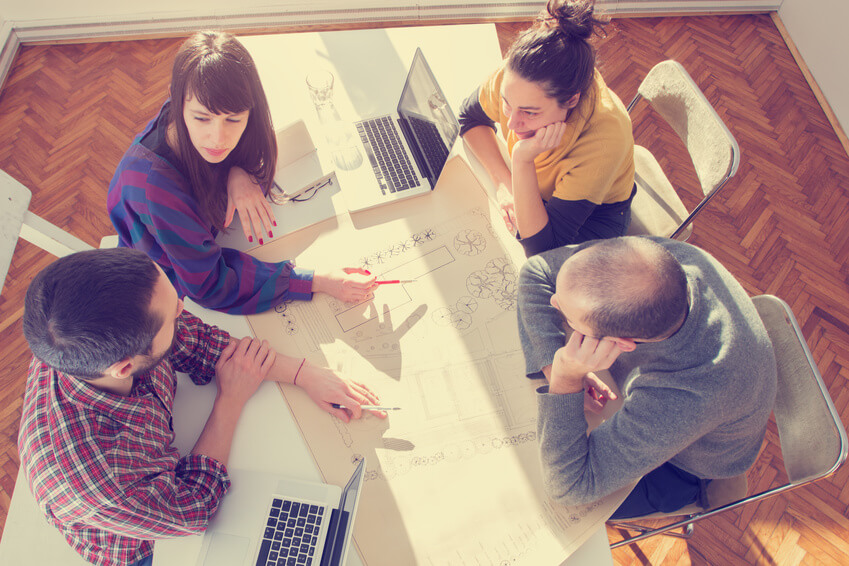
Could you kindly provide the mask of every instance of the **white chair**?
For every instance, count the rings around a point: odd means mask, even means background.
[[[740,506],[767,498],[829,476],[844,462],[847,456],[847,437],[846,432],[808,348],[799,326],[789,306],[779,298],[769,295],[760,295],[752,299],[767,330],[775,352],[778,370],[776,403],[773,412],[778,431],[780,448],[788,481],[776,487],[748,496],[745,475],[711,482],[707,494],[708,508],[692,505],[672,513],[659,513],[625,521],[609,521],[608,525],[641,533],[612,544],[614,548],[660,534],[688,538],[693,531],[693,523]],[[679,519],[660,527],[651,528],[632,521],[679,517]],[[684,533],[669,532],[683,527]]]
[[[36,245],[55,256],[60,257],[79,251],[93,249],[93,247],[27,210],[32,196],[30,190],[6,173],[0,170],[0,231],[0,289],[1,291],[19,237]]]
[[[740,156],[739,146],[733,136],[685,69],[677,62],[669,60],[655,65],[641,83],[637,94],[628,107],[629,114],[640,99],[645,99],[656,112],[665,119],[685,144],[690,156],[704,196],[703,200],[689,213],[655,158],[644,146],[635,146],[635,161],[637,193],[632,203],[629,235],[647,234],[686,240],[692,231],[691,221],[738,170]]]

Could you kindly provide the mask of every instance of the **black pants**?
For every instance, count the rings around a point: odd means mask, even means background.
[[[643,476],[632,491],[610,518],[615,519],[625,519],[643,516],[657,512],[671,512],[698,501],[704,506],[706,502],[704,491],[711,480],[703,480],[667,462]]]

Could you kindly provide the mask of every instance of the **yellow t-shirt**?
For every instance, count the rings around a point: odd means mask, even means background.
[[[621,100],[607,86],[597,69],[590,89],[580,100],[578,105],[570,111],[566,121],[567,127],[560,146],[536,156],[535,163],[540,192],[543,199],[548,200],[553,196],[563,200],[587,200],[596,204],[620,203],[630,197],[634,183],[634,143],[630,118]],[[479,101],[482,108],[490,118],[499,124],[511,155],[518,138],[507,126],[508,119],[502,112],[501,84],[504,71],[502,66],[479,88]]]

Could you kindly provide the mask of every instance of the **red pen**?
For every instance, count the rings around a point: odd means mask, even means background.
[[[415,279],[412,279],[408,280],[378,280],[374,282],[379,285],[388,284],[410,283],[417,281]]]

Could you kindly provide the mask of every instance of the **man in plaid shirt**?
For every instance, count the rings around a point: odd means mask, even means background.
[[[142,252],[122,248],[81,252],[57,260],[35,277],[26,294],[24,332],[33,354],[26,388],[19,439],[20,458],[32,491],[48,522],[60,530],[70,545],[89,562],[102,566],[151,565],[154,539],[202,533],[230,485],[226,465],[236,424],[245,404],[265,379],[301,386],[320,407],[344,420],[361,417],[360,405],[378,403],[377,397],[361,384],[342,379],[333,372],[277,353],[264,341],[247,338],[239,340],[185,312],[175,290],[159,267]],[[219,390],[210,415],[192,452],[182,457],[172,445],[174,438],[171,416],[178,371],[186,372],[197,385],[215,380]],[[329,404],[338,402],[351,410],[335,409]]]

